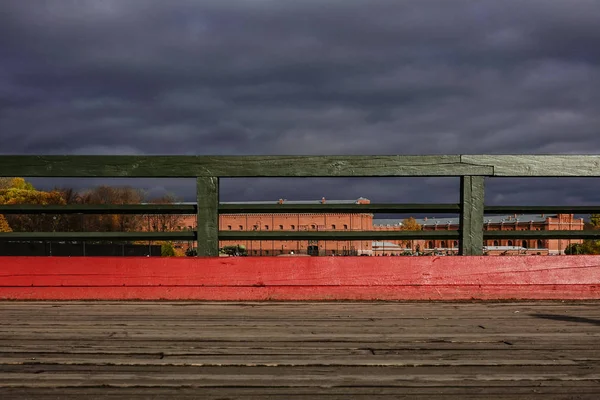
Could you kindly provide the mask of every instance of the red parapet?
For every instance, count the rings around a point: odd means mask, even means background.
[[[294,300],[459,300],[560,299],[568,300],[585,299],[600,299],[600,256],[539,256],[487,257],[466,256],[462,257],[240,257],[218,258],[76,257],[0,257],[0,299],[75,300],[85,299],[126,300],[140,299],[149,300]]]

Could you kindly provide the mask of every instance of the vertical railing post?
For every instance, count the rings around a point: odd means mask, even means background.
[[[197,256],[219,256],[219,250],[218,233],[219,227],[218,207],[219,203],[219,177],[198,177],[197,182]]]
[[[461,206],[460,225],[460,255],[483,255],[483,234],[484,212],[484,176],[461,176],[461,195],[460,202]]]

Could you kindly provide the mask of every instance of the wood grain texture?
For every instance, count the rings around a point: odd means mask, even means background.
[[[597,302],[422,303],[266,302],[229,303],[206,302],[0,302],[0,314],[4,317],[0,329],[0,397],[17,400],[29,399],[124,398],[132,399],[163,398],[253,399],[272,398],[314,399],[435,399],[596,399],[600,388],[600,351],[596,349],[600,333],[600,309]]]
[[[407,156],[389,155],[391,156],[0,156],[0,176],[53,177],[245,177],[301,177],[432,176],[491,175],[494,168],[487,166],[479,166],[461,162],[458,155]]]
[[[480,166],[489,166],[493,168],[493,176],[502,177],[585,177],[596,177],[600,176],[600,156],[596,155],[462,155],[460,158],[462,162]]]
[[[600,256],[566,256],[560,257],[532,256],[482,257],[256,257],[198,258],[94,257],[49,258],[33,257],[0,257],[0,299],[150,299],[261,300],[277,299],[288,300],[378,300],[539,299],[600,299]]]
[[[456,213],[460,212],[460,208],[459,204],[388,204],[382,203],[360,204],[326,204],[264,204],[219,204],[219,213],[224,214],[251,213],[340,213],[344,212],[351,213],[410,213],[414,212],[423,213]]]
[[[196,205],[174,204],[133,204],[119,205],[107,204],[91,205],[85,204],[49,205],[14,204],[16,205],[0,205],[0,214],[77,214],[81,213],[90,214],[196,214]]]
[[[461,255],[476,256],[483,254],[483,231],[484,209],[484,177],[474,176],[465,176],[461,178],[460,198],[461,200],[460,230],[459,252]]]
[[[192,231],[176,231],[174,232],[0,232],[0,240],[41,240],[64,241],[69,241],[86,240],[90,241],[101,240],[126,241],[137,240],[196,240],[196,233]]]
[[[197,181],[197,256],[219,256],[219,217],[218,213],[219,195],[219,177],[199,177]]]
[[[201,177],[301,177],[418,176],[535,176],[542,177],[565,176],[600,176],[600,156],[594,155],[446,155],[408,156],[391,155],[387,156],[0,156],[0,176],[52,177]]]

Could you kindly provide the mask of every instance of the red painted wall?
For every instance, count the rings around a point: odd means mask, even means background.
[[[600,256],[567,256],[557,257],[533,256],[517,257],[271,257],[189,258],[104,258],[0,257],[0,299],[14,299],[65,300],[88,299],[123,300],[129,299],[210,300],[408,300],[533,299],[600,299]]]

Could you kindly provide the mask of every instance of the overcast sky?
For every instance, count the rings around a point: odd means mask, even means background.
[[[600,0],[479,0],[475,1],[327,0],[193,0],[25,0],[0,0],[0,154],[482,154],[563,153],[600,154]],[[458,179],[340,180],[295,180],[226,181],[221,196],[225,200],[296,198],[354,198],[363,196],[376,201],[418,201],[441,202],[458,200]],[[531,184],[522,180],[489,182],[488,203],[600,204],[597,180],[552,180]],[[151,192],[172,191],[187,199],[193,192],[193,182],[148,180],[144,184]]]

